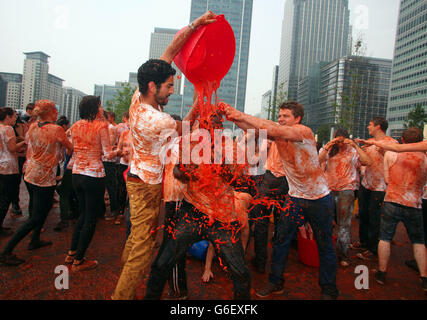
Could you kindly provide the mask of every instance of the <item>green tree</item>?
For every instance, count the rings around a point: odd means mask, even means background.
[[[427,122],[427,115],[424,109],[421,104],[417,104],[414,108],[415,109],[411,110],[408,114],[408,117],[404,124],[405,129],[411,127],[417,127],[421,129],[422,130],[424,130],[424,126]]]
[[[127,82],[121,84],[121,88],[117,90],[113,97],[113,99],[106,101],[106,110],[115,112],[116,116],[117,123],[121,122],[122,117],[123,113],[127,112],[129,110],[131,102],[135,89],[131,87],[131,85]]]
[[[264,109],[268,112],[268,119],[273,121],[277,121],[278,117],[278,108],[283,102],[287,101],[287,93],[284,89],[284,83],[282,82],[278,87],[277,94],[274,96],[272,96],[272,100],[269,106]]]

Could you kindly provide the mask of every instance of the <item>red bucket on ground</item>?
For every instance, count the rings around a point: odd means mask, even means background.
[[[319,266],[319,258],[318,251],[317,242],[314,240],[307,239],[301,236],[300,232],[297,233],[298,247],[298,252],[299,260],[305,265],[318,268]],[[335,247],[336,236],[333,236],[333,243]]]
[[[223,14],[216,17],[216,22],[206,25],[200,27],[192,34],[183,47],[174,59],[176,65],[188,79],[191,83],[195,84],[203,82],[220,82],[230,69],[234,59],[236,47],[234,33],[230,25],[226,20]],[[183,30],[182,28],[175,37],[177,37]]]

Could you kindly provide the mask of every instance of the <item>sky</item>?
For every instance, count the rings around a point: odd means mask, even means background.
[[[4,1],[0,2],[0,42],[2,46],[0,53],[0,72],[23,73],[24,52],[43,51],[51,57],[49,61],[49,73],[64,79],[64,85],[75,88],[87,94],[93,94],[95,84],[113,84],[117,81],[127,81],[129,72],[136,72],[139,66],[148,59],[151,32],[157,27],[181,29],[189,23],[191,0],[121,0],[20,0]],[[271,88],[274,65],[279,65],[280,41],[285,0],[253,0],[252,21],[245,112],[255,114],[261,111],[261,95]],[[395,37],[400,0],[350,0],[350,22],[353,26],[353,37],[362,36],[366,44],[366,56],[393,59]]]

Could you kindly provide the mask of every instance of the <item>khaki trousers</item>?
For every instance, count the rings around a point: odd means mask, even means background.
[[[144,273],[152,260],[159,214],[160,208],[162,184],[151,185],[139,180],[129,178],[126,184],[129,197],[130,210],[131,232],[125,246],[122,256],[123,269],[112,298],[114,300],[131,300],[135,299],[136,291]]]

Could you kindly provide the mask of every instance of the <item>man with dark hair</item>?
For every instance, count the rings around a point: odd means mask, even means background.
[[[427,278],[426,251],[423,227],[422,198],[423,194],[423,189],[427,181],[427,158],[424,152],[406,152],[400,153],[386,152],[384,159],[384,177],[387,184],[388,184],[383,206],[381,209],[381,217],[380,238],[378,247],[379,265],[379,269],[375,275],[376,281],[381,284],[385,284],[385,279],[388,261],[390,256],[390,244],[395,233],[397,224],[402,221],[405,226],[409,237],[413,245],[414,256],[419,270],[422,282],[422,289],[427,292]],[[411,128],[404,131],[402,135],[402,143],[414,143],[422,141],[423,136],[421,130],[417,128]]]
[[[281,104],[279,114],[283,122],[281,125],[271,121],[257,118],[243,113],[229,106],[225,107],[226,117],[244,130],[251,129],[266,130],[269,138],[276,142],[289,186],[290,201],[287,206],[289,212],[280,212],[275,230],[271,269],[268,282],[264,288],[255,292],[258,297],[267,297],[273,294],[281,294],[284,290],[284,281],[283,276],[291,242],[294,238],[302,222],[294,210],[301,210],[305,218],[312,228],[317,242],[320,262],[319,275],[319,285],[321,286],[323,299],[336,299],[339,293],[336,286],[337,261],[332,239],[333,200],[323,171],[320,166],[313,132],[307,127],[301,124],[304,109],[302,105],[296,102],[289,102]]]
[[[161,192],[164,166],[160,157],[161,150],[167,141],[168,137],[176,131],[181,135],[182,127],[181,122],[173,120],[169,115],[163,112],[163,108],[168,102],[169,97],[174,91],[174,79],[175,71],[170,64],[197,27],[217,21],[216,15],[208,11],[188,26],[173,40],[159,59],[151,59],[142,65],[138,71],[138,89],[133,96],[129,113],[130,138],[132,142],[132,155],[127,182],[130,206],[130,213],[132,226],[130,235],[126,242],[122,257],[123,269],[112,298],[116,300],[126,300],[135,298],[136,289],[144,273],[151,262],[155,241],[155,231],[159,213],[161,198]],[[184,120],[192,119],[194,108]]]
[[[359,206],[359,242],[353,243],[352,247],[356,249],[363,248],[368,250],[357,253],[357,257],[363,260],[369,260],[373,258],[377,255],[378,241],[380,226],[380,209],[383,203],[386,189],[387,187],[384,178],[384,151],[373,145],[363,149],[372,160],[371,164],[366,167],[358,194]],[[382,117],[375,117],[369,122],[368,129],[369,133],[373,138],[368,140],[372,140],[384,142],[392,142],[397,143],[397,141],[385,135],[388,127],[388,123],[386,119]]]

